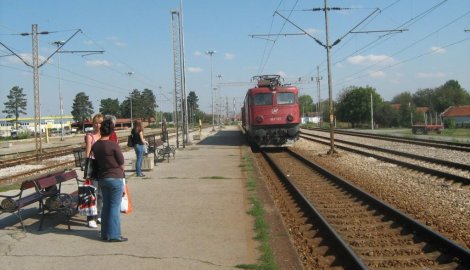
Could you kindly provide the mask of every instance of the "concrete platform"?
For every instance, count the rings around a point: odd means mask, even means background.
[[[247,199],[244,174],[241,169],[241,151],[244,141],[236,127],[230,127],[211,134],[203,134],[200,143],[176,150],[176,159],[159,163],[150,171],[143,172],[147,177],[137,179],[131,171],[127,176],[133,207],[133,213],[122,215],[122,234],[129,238],[129,242],[117,243],[99,242],[99,229],[86,228],[85,216],[74,216],[72,224],[72,230],[68,231],[61,216],[46,220],[43,231],[38,232],[39,217],[36,206],[25,211],[25,224],[29,232],[23,232],[16,216],[11,214],[1,214],[0,219],[0,269],[182,269],[233,269],[240,264],[255,264],[259,255],[254,237],[253,220],[247,213],[249,206]],[[126,162],[130,163],[135,156],[132,150],[125,153]],[[68,183],[66,188],[74,189],[73,183]]]

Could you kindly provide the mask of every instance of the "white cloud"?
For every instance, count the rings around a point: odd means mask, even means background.
[[[121,41],[120,41],[118,37],[113,36],[111,37],[106,38],[111,41],[115,46],[122,47],[126,47],[127,45],[127,44]]]
[[[446,50],[445,49],[441,47],[433,46],[433,48],[432,46],[430,50],[433,51],[431,52],[442,54],[446,52]]]
[[[199,73],[203,71],[203,69],[199,67],[188,67],[188,72],[193,73]]]
[[[203,54],[199,51],[195,51],[193,55],[197,57],[202,55]]]
[[[439,78],[446,77],[447,75],[446,73],[442,72],[427,73],[425,72],[418,72],[416,75],[416,77],[421,78]]]
[[[371,71],[367,73],[370,75],[368,76],[377,78],[380,77],[385,77],[385,73],[382,71]]]
[[[100,66],[104,66],[108,67],[112,65],[111,64],[109,61],[105,60],[90,60],[86,61],[86,63],[88,66],[94,66],[98,67]]]
[[[31,65],[32,65],[33,61],[32,60],[32,54],[25,53],[21,53],[19,54],[18,54],[25,62]],[[13,64],[24,64],[22,60],[15,56],[10,56],[6,58],[7,62]],[[39,55],[38,58],[39,64],[43,63],[45,61],[46,57]],[[53,62],[51,60],[53,59],[49,59],[48,63],[49,63]]]
[[[370,54],[372,55],[358,55],[351,57],[350,56],[347,60],[350,64],[357,65],[365,65],[376,64],[387,65],[392,64],[396,61],[393,58],[386,55],[376,55]]]
[[[320,32],[318,29],[312,28],[307,28],[309,29],[304,30],[311,35],[312,35],[316,34]]]
[[[125,43],[120,41],[116,41],[115,43],[114,41],[114,45],[118,46],[119,47],[125,47],[128,45]]]
[[[231,60],[235,58],[235,55],[230,53],[226,53],[225,52],[224,57],[226,60]]]

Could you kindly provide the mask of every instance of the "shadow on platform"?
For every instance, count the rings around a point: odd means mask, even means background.
[[[226,131],[222,130],[221,131],[217,131],[212,135],[199,142],[198,145],[209,145],[232,146],[239,146],[248,145],[248,144],[245,137],[244,136],[241,131],[235,130],[230,130]]]

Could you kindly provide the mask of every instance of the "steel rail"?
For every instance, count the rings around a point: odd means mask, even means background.
[[[402,161],[382,156],[368,152],[363,151],[345,146],[339,145],[335,145],[336,147],[347,151],[356,153],[365,156],[372,157],[379,160],[397,165],[414,170],[423,172],[428,174],[462,183],[466,185],[470,185],[470,178],[468,178],[449,173],[444,172],[414,164],[412,164]],[[305,137],[305,139],[312,141],[318,142],[327,145],[330,143],[318,139],[310,138]]]
[[[318,220],[320,221],[320,223],[329,235],[331,235],[335,243],[339,246],[349,259],[348,261],[353,267],[353,269],[368,269],[368,268],[357,255],[328,222],[320,213],[310,202],[299,190],[294,183],[291,182],[288,177],[281,171],[277,165],[269,156],[265,151],[261,151],[261,153],[266,160],[277,175],[298,200],[303,207]]]
[[[363,144],[335,138],[335,141],[359,147],[393,154],[410,158],[443,165],[457,169],[466,170],[470,171],[470,165],[444,160],[439,159],[431,157],[428,157],[420,155],[409,153],[399,151],[370,145]],[[323,138],[327,138],[312,134],[304,133],[299,136],[307,140],[306,136],[310,136]]]
[[[425,146],[430,146],[438,148],[455,150],[459,151],[470,152],[470,144],[444,141],[440,141],[424,139],[407,139],[407,138],[381,134],[373,134],[358,132],[347,131],[339,130],[335,129],[334,133],[362,137],[364,137],[384,140],[400,142],[413,144]],[[329,132],[329,130],[323,129],[315,128],[310,130],[325,132]]]
[[[321,173],[329,179],[331,179],[340,185],[344,186],[356,196],[362,198],[371,204],[376,205],[385,210],[389,214],[408,226],[410,226],[431,242],[445,248],[443,251],[447,251],[448,254],[454,256],[464,263],[470,263],[470,251],[462,247],[453,241],[432,230],[428,227],[409,217],[405,214],[396,209],[374,196],[366,192],[342,178],[336,175],[317,164],[288,149],[287,152],[314,170]]]

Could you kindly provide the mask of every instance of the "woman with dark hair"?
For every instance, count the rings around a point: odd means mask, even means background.
[[[131,132],[133,143],[134,141],[134,148],[136,155],[136,162],[135,166],[136,170],[136,176],[139,177],[143,177],[146,176],[142,174],[142,167],[143,159],[145,151],[145,144],[148,144],[147,143],[144,138],[144,135],[143,128],[141,120],[135,120],[134,122],[134,126]]]
[[[120,208],[123,191],[124,165],[124,157],[118,144],[110,140],[110,136],[114,130],[114,124],[110,119],[106,119],[101,124],[100,130],[101,138],[93,144],[92,150],[94,154],[97,165],[99,186],[102,192],[103,198],[103,205],[101,213],[101,238],[106,241],[113,242],[121,242],[129,240],[121,236],[120,213]]]

